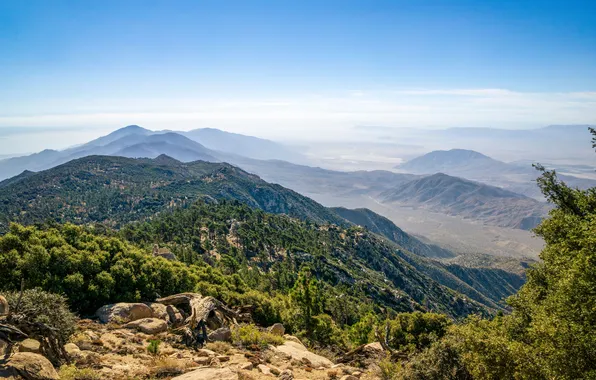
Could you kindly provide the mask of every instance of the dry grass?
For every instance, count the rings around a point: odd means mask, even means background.
[[[169,358],[160,358],[155,360],[151,369],[150,369],[152,376],[159,378],[174,376],[184,373],[187,367],[186,363],[175,359]]]
[[[83,369],[77,368],[73,365],[65,365],[59,368],[59,376],[61,380],[100,380],[102,377],[100,373],[92,369],[88,368]]]
[[[206,344],[205,348],[213,351],[220,354],[228,354],[232,349],[233,348],[231,344],[226,342],[218,341],[216,342],[211,342]]]

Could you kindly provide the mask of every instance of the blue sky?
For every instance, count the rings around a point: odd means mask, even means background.
[[[329,126],[330,130],[371,123],[400,127],[501,126],[509,128],[536,127],[545,124],[596,122],[589,108],[596,105],[596,1],[413,1],[282,1],[179,1],[72,1],[0,0],[0,127],[50,127],[111,128],[135,122],[153,128],[210,126],[276,137],[307,125]],[[436,114],[436,119],[428,118],[428,112]]]

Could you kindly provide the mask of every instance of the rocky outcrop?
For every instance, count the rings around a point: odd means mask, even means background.
[[[201,368],[177,377],[176,377],[171,380],[238,380],[239,378],[237,373],[233,371],[228,367],[222,368]]]
[[[141,303],[117,303],[103,306],[95,312],[101,322],[106,323],[113,322],[120,323],[124,323],[133,321],[144,318],[150,318],[154,316],[151,308],[145,304]]]
[[[124,327],[129,328],[135,329],[149,335],[153,335],[161,333],[167,331],[167,322],[161,319],[153,318],[144,318],[127,323]]]
[[[329,368],[334,364],[330,360],[322,356],[315,354],[311,352],[304,346],[302,344],[291,341],[286,341],[284,344],[276,347],[278,350],[294,359],[305,362],[305,360],[311,363],[314,368],[324,367]]]
[[[59,376],[58,374],[48,359],[41,355],[35,353],[25,352],[18,352],[13,355],[5,366],[4,368],[0,368],[0,378],[10,379],[41,380],[59,380]]]

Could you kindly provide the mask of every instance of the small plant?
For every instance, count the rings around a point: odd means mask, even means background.
[[[205,348],[213,351],[220,354],[226,354],[230,352],[232,348],[232,347],[229,343],[221,341],[217,341],[215,342],[211,342],[207,344]]]
[[[397,362],[392,361],[389,356],[381,360],[378,364],[379,369],[378,372],[378,376],[383,380],[396,380],[401,369],[401,365]]]
[[[147,348],[147,352],[152,355],[155,356],[159,355],[160,351],[160,347],[161,341],[157,339],[156,339],[148,341],[150,342]]]
[[[244,347],[250,347],[255,346],[258,348],[263,348],[270,344],[275,345],[279,345],[283,344],[284,340],[282,337],[261,330],[254,325],[248,324],[247,325],[243,325],[233,330],[233,340],[236,344],[240,344]]]
[[[60,379],[65,380],[100,380],[102,377],[99,372],[92,369],[88,368],[83,369],[77,368],[73,365],[63,365],[59,370],[59,375]]]
[[[158,378],[175,376],[183,373],[186,368],[186,365],[178,360],[170,358],[162,358],[155,361],[151,372],[154,376]]]

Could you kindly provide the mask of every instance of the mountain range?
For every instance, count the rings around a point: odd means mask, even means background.
[[[82,145],[61,151],[48,150],[35,154],[0,161],[0,178],[6,178],[24,171],[37,171],[51,168],[78,158],[96,155],[119,156],[133,158],[154,158],[165,155],[181,162],[193,162],[199,160],[207,162],[227,162],[259,176],[269,182],[277,183],[318,200],[340,197],[366,197],[389,204],[398,202],[402,205],[424,208],[449,215],[463,217],[489,224],[514,228],[528,229],[536,225],[549,209],[542,204],[511,194],[507,196],[493,196],[501,193],[499,188],[487,185],[476,191],[465,181],[455,177],[438,181],[434,178],[424,180],[424,175],[383,171],[364,171],[344,172],[328,170],[279,160],[264,160],[247,157],[236,153],[244,153],[266,157],[280,155],[301,159],[300,155],[280,144],[252,137],[208,129],[190,131],[183,134],[165,131],[155,132],[134,125],[126,127]],[[436,167],[453,170],[469,176],[480,171],[483,165],[495,167],[494,173],[504,172],[507,165],[475,152],[463,151],[451,151],[441,155],[454,156],[444,164],[438,164],[446,158],[430,154],[412,162],[410,167],[413,172],[434,172]],[[464,194],[475,194],[463,204],[458,204]],[[205,140],[209,147],[188,137]],[[518,167],[512,166],[511,171],[522,171]],[[447,191],[439,191],[442,186],[449,186]],[[469,193],[457,193],[465,187]],[[435,194],[431,201],[427,196],[431,193]],[[217,150],[213,146],[227,151]]]
[[[258,177],[226,163],[211,163],[203,161],[184,163],[163,154],[154,159],[137,159],[107,156],[87,156],[38,173],[28,172],[0,183],[0,229],[5,232],[10,221],[26,224],[53,223],[101,224],[117,230],[133,222],[152,221],[156,223],[163,217],[192,207],[197,201],[209,204],[241,203],[272,214],[284,214],[299,219],[308,226],[313,223],[323,226],[321,231],[341,230],[364,224],[370,232],[357,233],[346,231],[337,237],[352,235],[354,240],[344,245],[340,253],[334,244],[329,246],[331,257],[343,257],[341,266],[334,269],[338,274],[345,270],[347,278],[360,278],[358,271],[368,271],[367,278],[381,280],[387,277],[398,294],[406,294],[415,302],[457,316],[484,309],[493,310],[503,309],[502,298],[514,293],[524,281],[523,275],[485,267],[470,268],[455,264],[442,264],[430,258],[451,258],[457,255],[447,250],[427,244],[405,233],[387,219],[368,210],[329,209],[283,186],[267,183]],[[382,290],[375,285],[376,297],[387,299]],[[176,218],[171,222],[180,223],[182,229],[186,224]],[[484,290],[478,291],[476,283],[482,283]],[[462,294],[474,301],[467,301],[456,294]],[[354,262],[354,267],[346,266],[344,262]],[[232,216],[217,215],[227,220]]]
[[[507,189],[543,201],[543,197],[535,183],[539,173],[531,167],[530,163],[524,163],[522,167],[518,164],[502,162],[475,151],[462,149],[433,151],[410,160],[395,167],[401,172],[422,175],[443,173],[464,178]],[[571,186],[584,189],[596,186],[596,180],[584,178],[559,173],[559,178]]]

